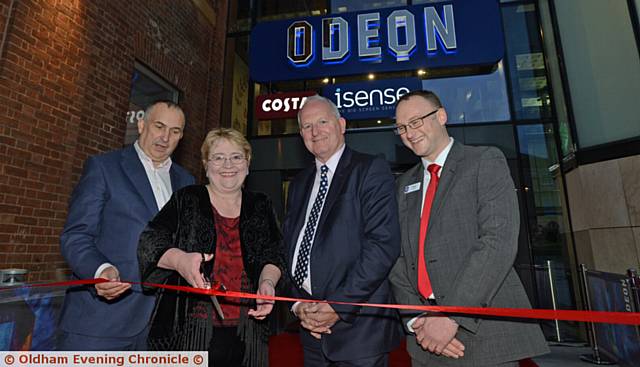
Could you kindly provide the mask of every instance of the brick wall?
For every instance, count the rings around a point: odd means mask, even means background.
[[[10,0],[0,0],[0,32],[4,32],[4,25],[9,22],[3,53],[0,57],[0,268],[29,268],[31,281],[52,280],[69,272],[59,252],[59,236],[66,217],[67,203],[81,172],[84,160],[90,155],[122,147],[134,61],[142,62],[182,91],[182,101],[188,120],[184,138],[173,158],[202,180],[199,148],[206,131],[219,125],[227,2],[209,0],[216,16],[213,23],[191,1],[163,0],[18,0],[9,15]]]

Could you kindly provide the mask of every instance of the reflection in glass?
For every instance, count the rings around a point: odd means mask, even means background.
[[[310,16],[317,16],[326,14],[327,10],[327,1],[323,0],[305,0],[299,1],[277,0],[262,0],[258,2],[258,22],[285,19],[298,18]]]
[[[449,124],[506,121],[510,120],[510,116],[504,69],[500,61],[495,71],[489,74],[435,79],[428,79],[423,81],[423,89],[435,92],[440,98],[447,111]]]
[[[570,258],[568,251],[571,239],[566,212],[562,204],[563,196],[562,176],[559,168],[557,150],[555,144],[552,124],[517,125],[520,155],[520,162],[523,178],[524,195],[532,254],[537,279],[539,306],[543,308],[552,308],[551,289],[553,287],[558,309],[575,309],[575,303],[573,299]],[[575,325],[563,322],[560,326],[561,338],[575,339]],[[556,335],[555,325],[543,324],[546,335]]]
[[[385,8],[402,6],[407,5],[407,0],[331,0],[331,13],[337,13],[350,12]]]
[[[178,90],[166,82],[151,70],[140,64],[136,63],[134,67],[131,83],[131,93],[129,99],[129,109],[126,116],[126,122],[127,126],[124,139],[124,145],[132,144],[138,137],[137,121],[144,117],[144,109],[152,103],[158,100],[170,100],[176,102],[178,101]]]
[[[412,5],[423,4],[437,3],[440,2],[449,1],[447,0],[413,0],[412,3]]]
[[[227,37],[227,42],[224,73],[224,77],[225,89],[223,93],[222,114],[223,124],[230,124],[230,126],[245,134],[247,133],[247,126],[249,106],[249,87],[248,43],[249,39],[248,35],[237,35],[232,37]]]
[[[229,6],[228,33],[232,33],[244,31],[249,31],[251,28],[251,0],[237,0],[235,1],[229,1]]]
[[[506,65],[510,78],[515,118],[519,120],[528,119],[542,119],[551,117],[551,103],[546,73],[545,63],[536,11],[536,5],[532,3],[503,5],[502,10],[506,48]]]
[[[567,86],[569,90],[578,146],[582,148],[592,147],[608,143],[640,138],[640,122],[638,118],[638,95],[640,95],[640,62],[638,46],[640,26],[631,20],[630,1],[557,1],[554,6],[557,16],[558,32],[556,36],[561,39],[562,43]],[[576,7],[580,7],[579,17],[574,16]]]
[[[262,120],[255,122],[257,128],[256,135],[259,136],[278,135],[297,134],[299,131],[298,126],[297,119],[293,118],[286,119]]]

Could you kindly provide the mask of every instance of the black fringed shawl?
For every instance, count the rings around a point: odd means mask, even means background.
[[[214,219],[207,188],[201,185],[187,186],[174,193],[170,200],[141,233],[138,252],[142,282],[189,285],[177,272],[156,267],[160,258],[169,248],[176,247],[188,252],[208,253],[215,254],[216,238]],[[162,289],[144,288],[148,292],[157,292],[156,306],[152,316],[149,338],[150,350],[207,350],[212,336],[212,326],[213,308],[209,297]],[[243,190],[239,228],[244,270],[242,291],[255,292],[261,271],[266,264],[274,264],[284,273],[284,258],[281,233],[270,201],[266,195]],[[268,365],[268,352],[267,345],[269,333],[268,322],[256,320],[247,316],[247,310],[255,305],[253,301],[243,304],[238,332],[246,347],[244,365],[248,367],[262,367]],[[207,308],[208,319],[189,316],[198,304]],[[211,271],[213,261],[209,261],[207,271]]]

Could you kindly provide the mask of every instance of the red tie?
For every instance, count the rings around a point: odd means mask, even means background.
[[[427,169],[430,174],[430,181],[426,191],[424,203],[421,216],[419,238],[418,261],[418,291],[426,298],[430,297],[433,293],[430,281],[427,273],[424,253],[425,251],[425,242],[430,214],[431,209],[439,181],[438,172],[441,167],[436,164],[430,164]]]

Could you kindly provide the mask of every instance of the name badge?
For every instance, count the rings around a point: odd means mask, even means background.
[[[419,182],[413,184],[405,186],[404,191],[405,195],[406,194],[419,190],[421,186],[421,183]]]

